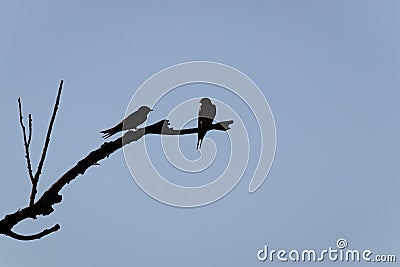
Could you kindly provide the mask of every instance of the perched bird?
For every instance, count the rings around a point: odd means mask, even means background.
[[[146,106],[141,106],[139,109],[131,114],[115,126],[109,129],[99,132],[105,135],[101,136],[106,139],[107,138],[119,132],[126,130],[132,129],[136,129],[136,127],[145,122],[150,111],[152,111],[153,110]]]
[[[201,148],[202,141],[205,136],[206,132],[209,130],[216,115],[216,106],[207,98],[202,98],[200,101],[201,104],[198,115],[198,134],[197,149]]]

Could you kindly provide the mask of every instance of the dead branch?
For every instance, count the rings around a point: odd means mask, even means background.
[[[30,205],[13,213],[6,215],[0,222],[0,234],[6,235],[18,240],[32,240],[39,239],[60,229],[58,224],[37,234],[31,235],[21,235],[11,231],[15,225],[24,220],[30,218],[36,219],[38,215],[46,216],[54,212],[53,205],[61,202],[63,197],[59,194],[63,187],[79,176],[79,174],[83,175],[90,166],[97,166],[99,161],[104,159],[122,147],[140,139],[147,134],[172,135],[182,135],[198,133],[199,129],[195,128],[176,130],[169,126],[169,120],[165,119],[151,125],[136,130],[127,132],[121,137],[113,141],[103,143],[99,148],[91,152],[74,166],[66,172],[56,181],[49,187],[37,201]],[[42,153],[41,162],[35,175],[34,180],[37,176],[36,185],[39,178],[50,139],[50,136],[58,106],[63,82],[61,81],[55,105],[46,138],[45,146]],[[226,131],[230,129],[229,126],[234,122],[231,120],[212,124],[208,130],[213,130]],[[22,122],[22,112],[20,108],[20,120],[24,135],[24,146],[29,148],[29,143],[26,139],[25,128]]]

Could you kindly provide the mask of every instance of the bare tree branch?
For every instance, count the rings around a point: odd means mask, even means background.
[[[172,135],[182,135],[198,133],[200,129],[194,128],[176,130],[169,126],[169,120],[165,119],[151,125],[132,131],[128,131],[121,137],[113,141],[103,143],[99,148],[91,152],[74,166],[66,172],[48,188],[38,200],[34,202],[35,193],[31,199],[32,203],[28,206],[13,213],[6,215],[0,222],[0,234],[6,235],[18,240],[33,240],[41,238],[60,229],[58,224],[37,234],[25,236],[13,232],[12,229],[15,225],[24,220],[30,218],[36,219],[38,215],[46,216],[54,212],[53,205],[62,202],[62,197],[60,194],[61,189],[81,174],[83,175],[89,167],[99,165],[98,162],[108,157],[113,153],[124,146],[138,140],[147,134]],[[43,148],[42,157],[37,171],[34,177],[35,187],[39,178],[50,139],[51,132],[58,107],[63,81],[61,81],[55,105],[46,138],[45,147]],[[206,130],[213,130],[226,131],[230,129],[229,126],[234,122],[231,120],[213,124]],[[20,120],[24,135],[24,140],[25,148],[29,146],[26,137],[25,128],[22,122],[22,109],[19,99],[20,115]],[[27,157],[29,160],[29,153]]]
[[[149,129],[147,129],[147,133],[157,134],[168,135],[182,135],[198,133],[199,129],[197,128],[190,128],[178,130],[176,130],[168,126],[170,125],[169,120],[162,120],[155,124]],[[202,129],[205,130],[218,130],[225,131],[230,130],[229,125],[233,123],[233,119],[229,121],[219,122],[220,123],[213,124],[207,129]]]
[[[44,146],[42,152],[41,158],[36,172],[34,178],[33,176],[32,184],[32,188],[30,198],[30,205],[31,207],[34,203],[36,194],[37,194],[37,186],[42,169],[45,159],[50,140],[50,138],[53,126],[58,108],[63,84],[63,80],[61,80],[59,86],[57,95],[51,119],[48,128],[47,132]]]

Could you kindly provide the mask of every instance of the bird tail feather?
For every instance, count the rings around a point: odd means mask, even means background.
[[[103,134],[102,138],[106,139],[117,133],[122,130],[123,125],[122,122],[120,123],[114,127],[113,127],[109,129],[104,130],[99,133],[102,133]]]
[[[196,149],[200,149],[202,144],[202,142],[205,136],[206,132],[205,132],[201,130],[200,130],[198,134],[198,139]]]
[[[106,139],[115,134],[117,132],[113,132],[113,128],[109,128],[111,129],[104,130],[99,133],[102,133],[103,134],[102,138]]]

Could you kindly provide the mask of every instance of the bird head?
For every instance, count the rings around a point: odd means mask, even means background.
[[[139,111],[141,111],[147,114],[151,111],[154,111],[152,109],[146,106],[141,106],[139,109]]]
[[[211,100],[208,98],[202,98],[199,102],[199,103],[204,104],[211,104]]]

